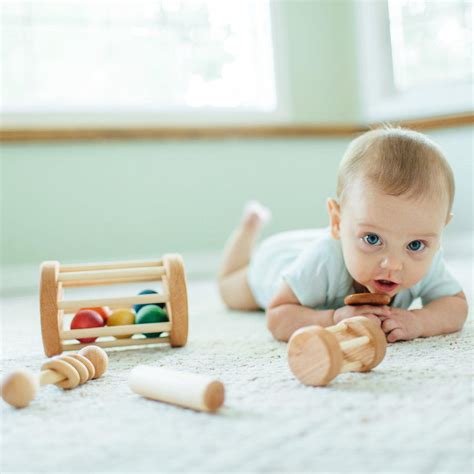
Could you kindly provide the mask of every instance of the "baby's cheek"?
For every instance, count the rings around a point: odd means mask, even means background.
[[[412,262],[406,270],[405,275],[405,286],[410,287],[414,285],[420,281],[428,272],[430,267],[430,262],[422,261],[417,262]]]
[[[371,265],[370,262],[370,257],[362,253],[356,249],[352,251],[344,253],[345,264],[347,269],[349,273],[356,281],[363,282],[367,279],[367,275],[370,274]]]

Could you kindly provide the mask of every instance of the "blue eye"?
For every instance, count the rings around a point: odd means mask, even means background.
[[[415,240],[411,242],[410,242],[407,247],[410,250],[414,252],[418,252],[424,249],[425,248],[425,244],[421,241],[419,240]]]
[[[372,246],[376,246],[381,245],[381,241],[378,235],[376,234],[368,234],[363,237],[364,242]]]

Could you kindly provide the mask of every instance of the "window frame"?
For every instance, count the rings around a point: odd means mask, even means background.
[[[474,84],[470,82],[444,85],[436,85],[404,91],[398,91],[395,86],[392,59],[392,53],[390,32],[389,9],[387,0],[378,0],[374,1],[355,1],[355,19],[358,62],[359,92],[362,122],[368,123],[384,121],[448,115],[470,112],[474,109]]]

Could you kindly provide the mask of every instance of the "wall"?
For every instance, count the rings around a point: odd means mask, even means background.
[[[2,264],[37,263],[46,259],[57,259],[63,262],[98,261],[158,255],[170,251],[193,253],[200,252],[218,252],[239,217],[243,203],[250,198],[260,199],[273,209],[274,219],[268,233],[294,228],[326,225],[325,198],[334,194],[337,165],[349,139],[336,139],[157,142],[127,142],[59,144],[4,145],[1,158],[2,220]],[[472,127],[433,132],[429,135],[438,142],[445,151],[455,171],[458,190],[454,207],[455,217],[449,228],[450,232],[472,231],[472,184],[473,180],[472,149]]]
[[[275,47],[277,78],[282,99],[292,122],[299,123],[359,123],[362,115],[358,93],[357,47],[356,36],[355,11],[356,5],[351,0],[287,1],[278,0],[273,3],[273,32]]]

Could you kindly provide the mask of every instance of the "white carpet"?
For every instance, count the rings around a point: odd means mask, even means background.
[[[131,350],[110,351],[110,370],[102,379],[92,381],[72,391],[63,391],[53,386],[44,387],[29,408],[17,411],[1,401],[1,472],[303,472],[438,472],[467,473],[473,470],[472,352],[474,329],[471,320],[461,333],[390,345],[385,360],[369,374],[342,374],[326,388],[307,388],[294,379],[287,366],[285,344],[273,341],[266,329],[263,314],[227,312],[222,306],[211,281],[190,283],[191,326],[189,344],[180,350],[164,346]],[[126,381],[130,369],[139,363],[173,368],[218,376],[226,385],[226,405],[218,414],[210,415],[140,398],[129,390]],[[38,370],[43,360],[36,295],[2,298],[3,374],[18,366]],[[471,269],[463,264],[464,278]]]

